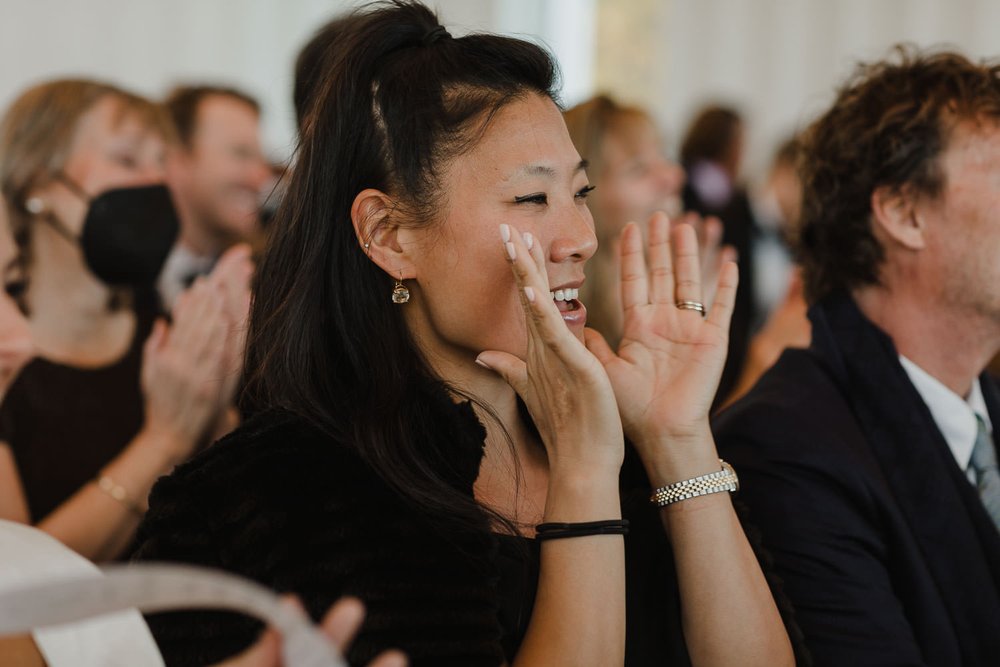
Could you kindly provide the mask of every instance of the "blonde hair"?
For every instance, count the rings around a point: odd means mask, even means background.
[[[604,144],[607,138],[627,131],[638,122],[653,124],[653,120],[646,111],[638,107],[620,104],[606,95],[598,95],[564,112],[564,119],[574,145],[581,156],[588,161],[588,175],[592,183],[598,182],[606,170]],[[587,280],[581,290],[581,298],[588,306],[588,325],[603,334],[613,346],[621,335],[617,300],[605,297],[610,286],[615,284],[617,261],[612,256],[614,235],[618,232],[600,218],[601,189],[597,188],[588,200],[594,219],[596,235],[599,243],[597,251],[588,263]]]
[[[112,95],[119,102],[118,121],[127,116],[138,118],[144,127],[156,133],[169,143],[174,143],[176,134],[169,116],[160,105],[110,84],[80,79],[63,79],[36,85],[23,92],[9,107],[0,122],[0,192],[4,197],[11,231],[20,251],[20,261],[26,270],[30,260],[30,231],[33,218],[25,206],[30,192],[58,175],[65,165],[81,117],[102,99]]]

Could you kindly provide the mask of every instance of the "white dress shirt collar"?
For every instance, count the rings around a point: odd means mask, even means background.
[[[978,378],[974,381],[968,398],[964,399],[910,360],[900,355],[901,364],[929,410],[939,430],[945,439],[961,470],[967,472],[978,433],[977,415],[983,420],[988,432],[992,433],[992,426]]]

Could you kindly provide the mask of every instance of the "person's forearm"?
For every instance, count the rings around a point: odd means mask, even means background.
[[[544,541],[541,545],[540,575],[531,622],[512,667],[531,667],[558,664],[601,667],[621,665],[624,659],[625,625],[625,605],[624,542],[620,535],[598,535]],[[553,474],[550,480],[544,520],[548,522],[586,522],[620,518],[621,514],[617,474],[605,473],[592,477],[569,477]]]
[[[779,613],[762,572],[736,515],[729,494],[724,492],[679,501],[660,510],[664,527],[672,543],[681,597],[682,619],[687,647],[694,667],[711,667],[727,665],[766,666],[794,665],[793,653]],[[703,445],[685,466],[672,465],[668,462],[646,462],[652,485],[658,487],[718,470],[719,465],[714,446]]]
[[[86,484],[36,525],[36,526],[86,558],[98,562],[112,559],[120,555],[131,539],[147,504],[148,494],[156,480],[171,469],[175,463],[166,452],[170,448],[157,446],[150,440],[165,437],[142,430],[118,456],[102,469],[101,473],[126,491],[125,501],[118,500],[97,486],[96,479]]]

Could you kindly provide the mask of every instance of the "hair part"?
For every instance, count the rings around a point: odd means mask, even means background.
[[[802,137],[800,163],[803,197],[798,253],[802,266],[807,300],[813,302],[832,292],[877,284],[885,254],[872,229],[871,197],[877,188],[887,187],[897,191],[910,190],[914,196],[939,197],[946,183],[941,161],[954,127],[962,121],[1000,118],[1000,63],[974,63],[955,52],[922,52],[911,46],[897,45],[888,60],[860,64],[840,90],[832,107],[811,125]]]

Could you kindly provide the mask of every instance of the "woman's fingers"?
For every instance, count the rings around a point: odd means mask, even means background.
[[[368,667],[405,667],[408,663],[406,656],[401,651],[391,650],[379,655]]]
[[[720,273],[714,302],[708,312],[707,321],[711,324],[723,330],[728,335],[731,317],[733,312],[739,280],[739,273],[737,263],[730,261],[723,265]]]
[[[157,318],[154,322],[151,332],[146,341],[144,347],[144,355],[147,357],[157,352],[163,347],[169,328],[165,321],[161,318]]]
[[[598,360],[605,368],[609,364],[615,361],[618,357],[602,335],[594,329],[586,328],[584,332],[585,340],[585,346]]]
[[[676,302],[690,302],[703,303],[703,298],[701,283],[701,274],[698,243],[695,231],[690,225],[683,224],[676,226],[672,232],[675,260]]]
[[[652,216],[649,222],[649,280],[650,302],[675,304],[674,292],[675,288],[673,270],[673,261],[671,255],[670,230],[670,221],[664,213],[658,212]]]
[[[171,342],[180,349],[189,349],[198,336],[200,325],[211,311],[211,301],[217,288],[209,284],[205,278],[198,278],[192,286],[180,296],[174,310],[171,331]]]
[[[547,275],[545,271],[545,262],[541,247],[530,234],[522,235],[515,229],[507,225],[501,225],[501,235],[504,240],[505,251],[510,262],[520,294],[521,302],[528,317],[529,341],[533,336],[558,352],[572,337],[550,295]]]
[[[323,619],[321,625],[322,631],[332,640],[339,650],[344,651],[354,638],[365,616],[365,610],[361,601],[355,598],[342,598],[329,610]]]
[[[499,351],[484,351],[477,356],[476,363],[500,375],[515,391],[523,400],[528,389],[528,376],[526,363],[522,360],[511,354]]]
[[[641,233],[636,223],[629,223],[623,230],[621,238],[621,294],[624,311],[628,313],[633,308],[649,304],[648,280]]]

